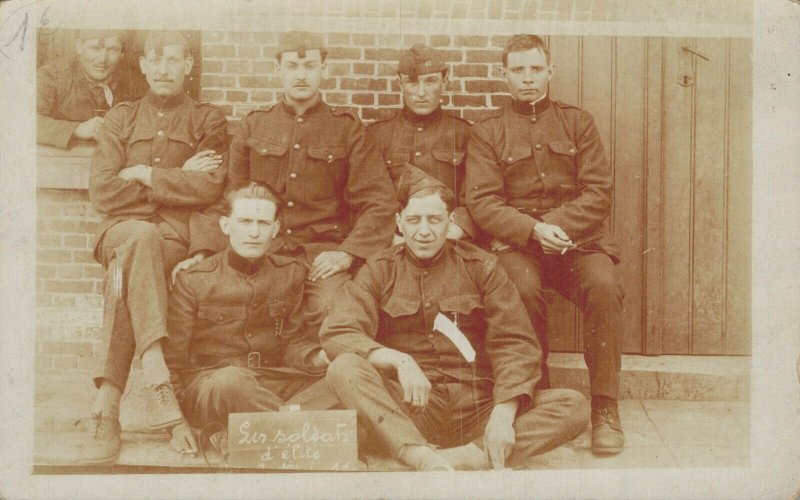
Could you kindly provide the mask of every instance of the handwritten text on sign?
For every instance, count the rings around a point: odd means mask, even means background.
[[[323,411],[267,412],[230,414],[228,444],[229,450],[228,465],[235,467],[311,470],[353,470],[357,464],[356,413],[352,409]]]

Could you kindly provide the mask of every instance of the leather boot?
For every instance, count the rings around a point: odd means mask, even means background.
[[[617,400],[601,396],[592,398],[592,410],[591,414],[592,430],[592,452],[596,454],[616,454],[622,451],[624,444],[624,435],[621,426],[618,409]]]

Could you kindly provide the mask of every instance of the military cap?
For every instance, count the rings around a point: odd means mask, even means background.
[[[279,36],[278,47],[275,55],[279,58],[282,53],[287,52],[297,52],[299,58],[305,58],[305,51],[317,49],[324,56],[326,52],[321,36],[307,32],[297,31],[292,31],[283,33]]]
[[[397,196],[402,208],[405,207],[411,197],[420,191],[431,188],[440,188],[444,191],[442,195],[443,200],[447,202],[447,198],[451,198],[454,196],[451,190],[444,183],[415,166],[407,163],[403,167],[404,170],[398,182],[397,191]]]
[[[188,45],[183,35],[177,31],[169,31],[153,30],[148,33],[144,43],[144,55],[148,54],[151,50],[155,50],[156,54],[162,53],[165,46],[178,45],[182,46],[186,48]]]
[[[124,46],[127,40],[127,32],[124,30],[102,29],[80,29],[77,34],[78,39],[84,42],[88,40],[99,40],[102,47],[106,39],[116,37],[121,41]]]
[[[410,48],[401,52],[398,71],[403,74],[407,74],[412,81],[416,81],[418,75],[422,75],[447,70],[447,67],[439,52],[424,44],[415,44]]]

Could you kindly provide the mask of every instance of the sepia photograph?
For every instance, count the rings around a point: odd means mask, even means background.
[[[781,254],[762,242],[781,237],[759,226],[765,189],[783,193],[780,182],[759,177],[759,136],[797,137],[797,117],[774,133],[757,99],[760,3],[748,1],[475,0],[273,1],[189,3],[11,2],[1,7],[0,48],[7,65],[24,66],[26,123],[26,185],[17,192],[29,231],[3,238],[30,263],[15,267],[31,296],[8,309],[10,286],[3,284],[3,314],[27,346],[5,375],[29,380],[14,417],[27,421],[26,470],[35,481],[116,481],[120,490],[93,489],[87,496],[264,496],[221,487],[236,478],[273,485],[275,498],[576,497],[787,497],[800,491],[799,459],[777,460],[768,442],[797,452],[800,367],[797,324],[775,329],[769,322],[790,318],[762,310],[771,304],[797,316],[796,268],[769,281]],[[768,84],[789,96],[800,89],[797,72]],[[779,171],[796,187],[795,157],[784,156]],[[139,491],[134,476],[170,487]],[[800,212],[788,205],[781,224],[794,226]],[[800,73],[797,51],[788,51],[787,66]],[[4,88],[22,84],[4,69]],[[370,478],[382,485],[373,491],[356,486]],[[41,488],[9,496],[40,497]],[[781,33],[797,44],[798,30]],[[790,241],[773,248],[792,253]],[[785,2],[797,18],[800,4]]]

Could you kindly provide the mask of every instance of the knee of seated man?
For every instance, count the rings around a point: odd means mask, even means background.
[[[236,367],[224,367],[214,372],[205,383],[209,391],[216,397],[245,397],[250,394],[253,387],[259,385],[256,379],[247,369]]]
[[[332,361],[327,370],[326,379],[331,387],[345,387],[349,386],[348,382],[352,378],[359,368],[364,366],[364,363],[368,363],[364,358],[354,353],[343,353],[338,356]]]
[[[158,245],[161,237],[157,225],[150,222],[136,220],[134,221],[124,221],[124,228],[123,228],[127,235],[127,241],[137,245]]]

